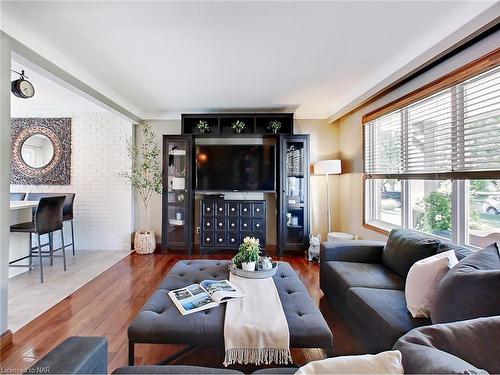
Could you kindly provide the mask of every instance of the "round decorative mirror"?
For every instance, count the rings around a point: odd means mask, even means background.
[[[54,146],[51,140],[47,136],[43,134],[38,133],[30,136],[24,141],[21,147],[21,155],[23,162],[27,165],[32,168],[41,168],[45,167],[53,160],[54,156]]]
[[[11,183],[19,185],[67,185],[71,183],[71,118],[12,118],[11,141]]]

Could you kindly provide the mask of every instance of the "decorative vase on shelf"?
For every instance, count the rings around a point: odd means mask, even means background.
[[[272,129],[273,134],[277,134],[278,130],[279,129]]]
[[[148,229],[143,229],[145,230],[140,230],[135,233],[134,240],[134,249],[136,253],[141,254],[150,254],[154,252],[156,245],[155,235],[153,231]]]
[[[199,129],[199,133],[202,134],[206,133],[205,132],[205,130],[203,129]]]
[[[243,270],[246,271],[255,271],[255,267],[256,263],[255,261],[251,262],[242,262],[241,265]]]
[[[235,130],[237,134],[241,134],[241,129],[238,128],[236,129]]]

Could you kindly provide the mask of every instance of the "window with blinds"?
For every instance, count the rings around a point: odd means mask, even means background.
[[[365,172],[369,178],[428,179],[466,179],[492,173],[499,174],[500,170],[500,65],[483,73],[374,119],[364,124],[364,132]]]

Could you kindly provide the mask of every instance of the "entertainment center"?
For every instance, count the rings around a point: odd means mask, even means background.
[[[293,113],[223,113],[219,114],[182,114],[182,135],[163,135],[163,142],[162,249],[187,249],[190,256],[196,233],[200,234],[200,249],[202,253],[213,250],[236,250],[246,235],[259,238],[263,250],[268,242],[265,236],[276,227],[277,245],[280,254],[289,250],[302,251],[307,248],[309,237],[309,134],[293,135]],[[275,206],[275,210],[268,209]]]

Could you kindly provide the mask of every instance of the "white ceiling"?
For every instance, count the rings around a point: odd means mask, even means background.
[[[105,112],[106,110],[99,106],[67,89],[38,73],[16,62],[12,62],[12,69],[19,72],[24,69],[28,80],[32,83],[35,89],[35,96],[28,99],[19,98],[11,94],[11,117],[32,116],[51,116],[61,114],[65,114],[83,112]],[[19,78],[18,74],[11,72],[11,80]]]
[[[74,2],[17,1],[1,2],[3,30],[57,65],[132,112],[143,118],[173,118],[184,112],[266,109],[294,109],[298,118],[326,118],[442,40],[492,5],[495,1],[407,1],[239,2],[174,2],[156,1]]]

